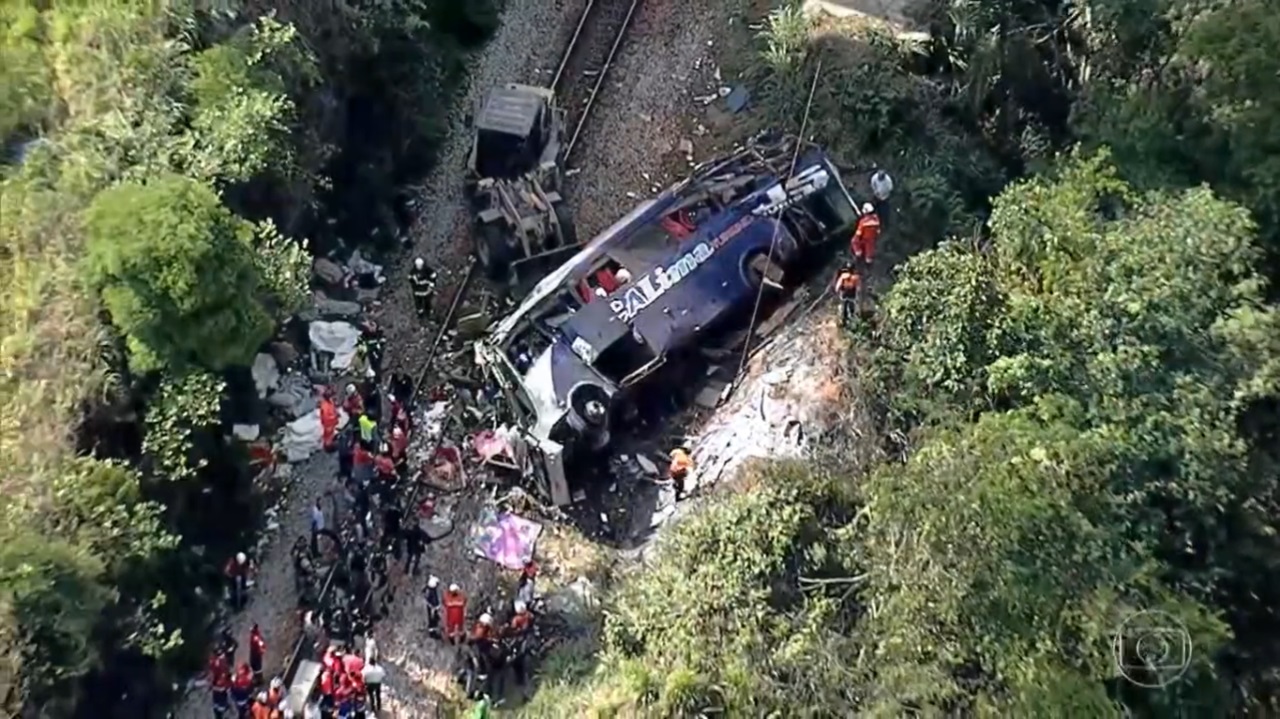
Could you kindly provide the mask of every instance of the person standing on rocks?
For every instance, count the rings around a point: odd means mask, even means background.
[[[409,279],[415,310],[419,318],[425,319],[429,315],[435,290],[436,274],[434,270],[427,266],[424,259],[420,257],[414,259],[414,267],[410,274]]]
[[[675,485],[677,499],[683,499],[687,494],[687,479],[694,467],[693,461],[687,449],[679,447],[671,451],[670,456],[669,474]]]
[[[881,223],[879,217],[871,203],[865,203],[862,208],[862,213],[857,222],[856,228],[851,240],[851,251],[853,258],[861,263],[864,268],[869,268],[872,264],[881,228]]]
[[[211,698],[215,719],[221,719],[230,708],[231,665],[227,661],[225,655],[220,652],[216,652],[211,655],[209,662],[209,678],[211,690]]]
[[[327,389],[322,395],[319,405],[319,416],[322,428],[322,444],[325,451],[333,451],[339,418],[338,411]]]
[[[840,310],[839,321],[840,327],[845,328],[851,326],[856,316],[857,303],[861,280],[851,265],[846,265],[838,274],[835,285],[835,290],[840,303]]]

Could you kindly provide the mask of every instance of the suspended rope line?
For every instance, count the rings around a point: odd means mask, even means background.
[[[822,68],[822,58],[818,59],[804,109],[799,132],[788,172],[782,180],[783,185],[794,177],[801,148],[803,144],[811,109]],[[767,278],[763,272],[754,305],[737,374],[735,378],[735,384],[741,377],[750,354],[751,339],[758,321]],[[766,272],[771,267],[782,224],[780,219],[775,222],[765,268]]]

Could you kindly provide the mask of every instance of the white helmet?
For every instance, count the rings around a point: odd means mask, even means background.
[[[264,704],[267,702],[267,692],[259,692],[257,696],[257,701]]]
[[[376,371],[371,367],[366,370],[366,377],[371,379],[376,377]]]
[[[460,587],[458,584],[454,583],[449,586],[449,591],[452,592],[460,592]]]
[[[517,614],[521,614],[527,612],[527,604],[523,601],[517,600],[514,604],[514,610]]]
[[[479,623],[486,626],[491,626],[493,620],[492,616],[488,613],[483,613],[479,619]]]
[[[438,587],[439,583],[439,579],[435,576],[431,576],[428,580],[427,586],[430,588],[434,588]]]
[[[348,384],[345,390],[347,394],[355,394],[357,390],[355,384]]]
[[[629,283],[632,279],[631,273],[625,268],[621,268],[615,275],[615,277],[619,283],[624,284]]]
[[[235,555],[235,559],[238,564],[245,564],[247,561],[247,557],[244,552],[240,552]]]
[[[419,270],[423,269],[425,266],[425,262],[423,258],[419,257],[420,258],[415,258],[414,263],[415,268]]]
[[[871,203],[865,203],[862,207],[862,212],[865,214],[869,214],[874,213],[875,209]]]
[[[273,689],[279,689],[283,687],[283,682],[281,677],[278,676],[271,679],[270,686]]]

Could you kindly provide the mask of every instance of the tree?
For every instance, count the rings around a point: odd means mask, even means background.
[[[1105,155],[1069,160],[1057,175],[1017,183],[996,199],[988,248],[950,245],[909,260],[884,303],[877,359],[886,405],[918,423],[913,458],[902,468],[882,468],[868,485],[875,566],[895,566],[894,574],[875,573],[873,593],[896,610],[878,613],[879,647],[899,649],[897,661],[939,667],[942,675],[980,676],[981,701],[1020,714],[1073,697],[1101,703],[1109,694],[1107,657],[1096,649],[1128,610],[1160,608],[1182,619],[1211,657],[1228,635],[1214,615],[1228,622],[1236,641],[1166,694],[1120,693],[1131,708],[1146,705],[1220,706],[1227,694],[1212,675],[1255,662],[1274,667],[1275,654],[1251,639],[1268,620],[1262,606],[1280,599],[1274,519],[1274,447],[1246,419],[1280,393],[1280,313],[1263,305],[1252,223],[1246,211],[1199,188],[1178,194],[1141,194],[1122,181]],[[1263,694],[1270,672],[1259,665],[1231,676],[1238,697]],[[974,687],[954,682],[949,693],[916,695],[922,700],[974,702]],[[1055,659],[1065,642],[1068,663]]]
[[[193,180],[167,174],[147,183],[127,183],[106,190],[96,197],[86,214],[87,250],[85,265],[91,286],[98,288],[113,323],[124,333],[133,363],[141,370],[202,366],[218,370],[234,364],[248,364],[254,353],[272,332],[272,321],[259,296],[262,284],[252,253],[253,227],[227,210],[212,190]]]

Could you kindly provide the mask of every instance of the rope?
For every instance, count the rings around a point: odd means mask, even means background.
[[[819,58],[816,67],[804,110],[795,148],[788,172],[782,181],[784,183],[794,177],[800,151],[809,119],[810,113],[822,67],[822,59]],[[759,319],[759,314],[767,278],[762,278],[757,294],[743,349],[739,367],[736,376],[741,377],[750,356],[750,349],[751,339]],[[771,265],[782,224],[779,220],[775,225],[771,240],[767,260]]]

